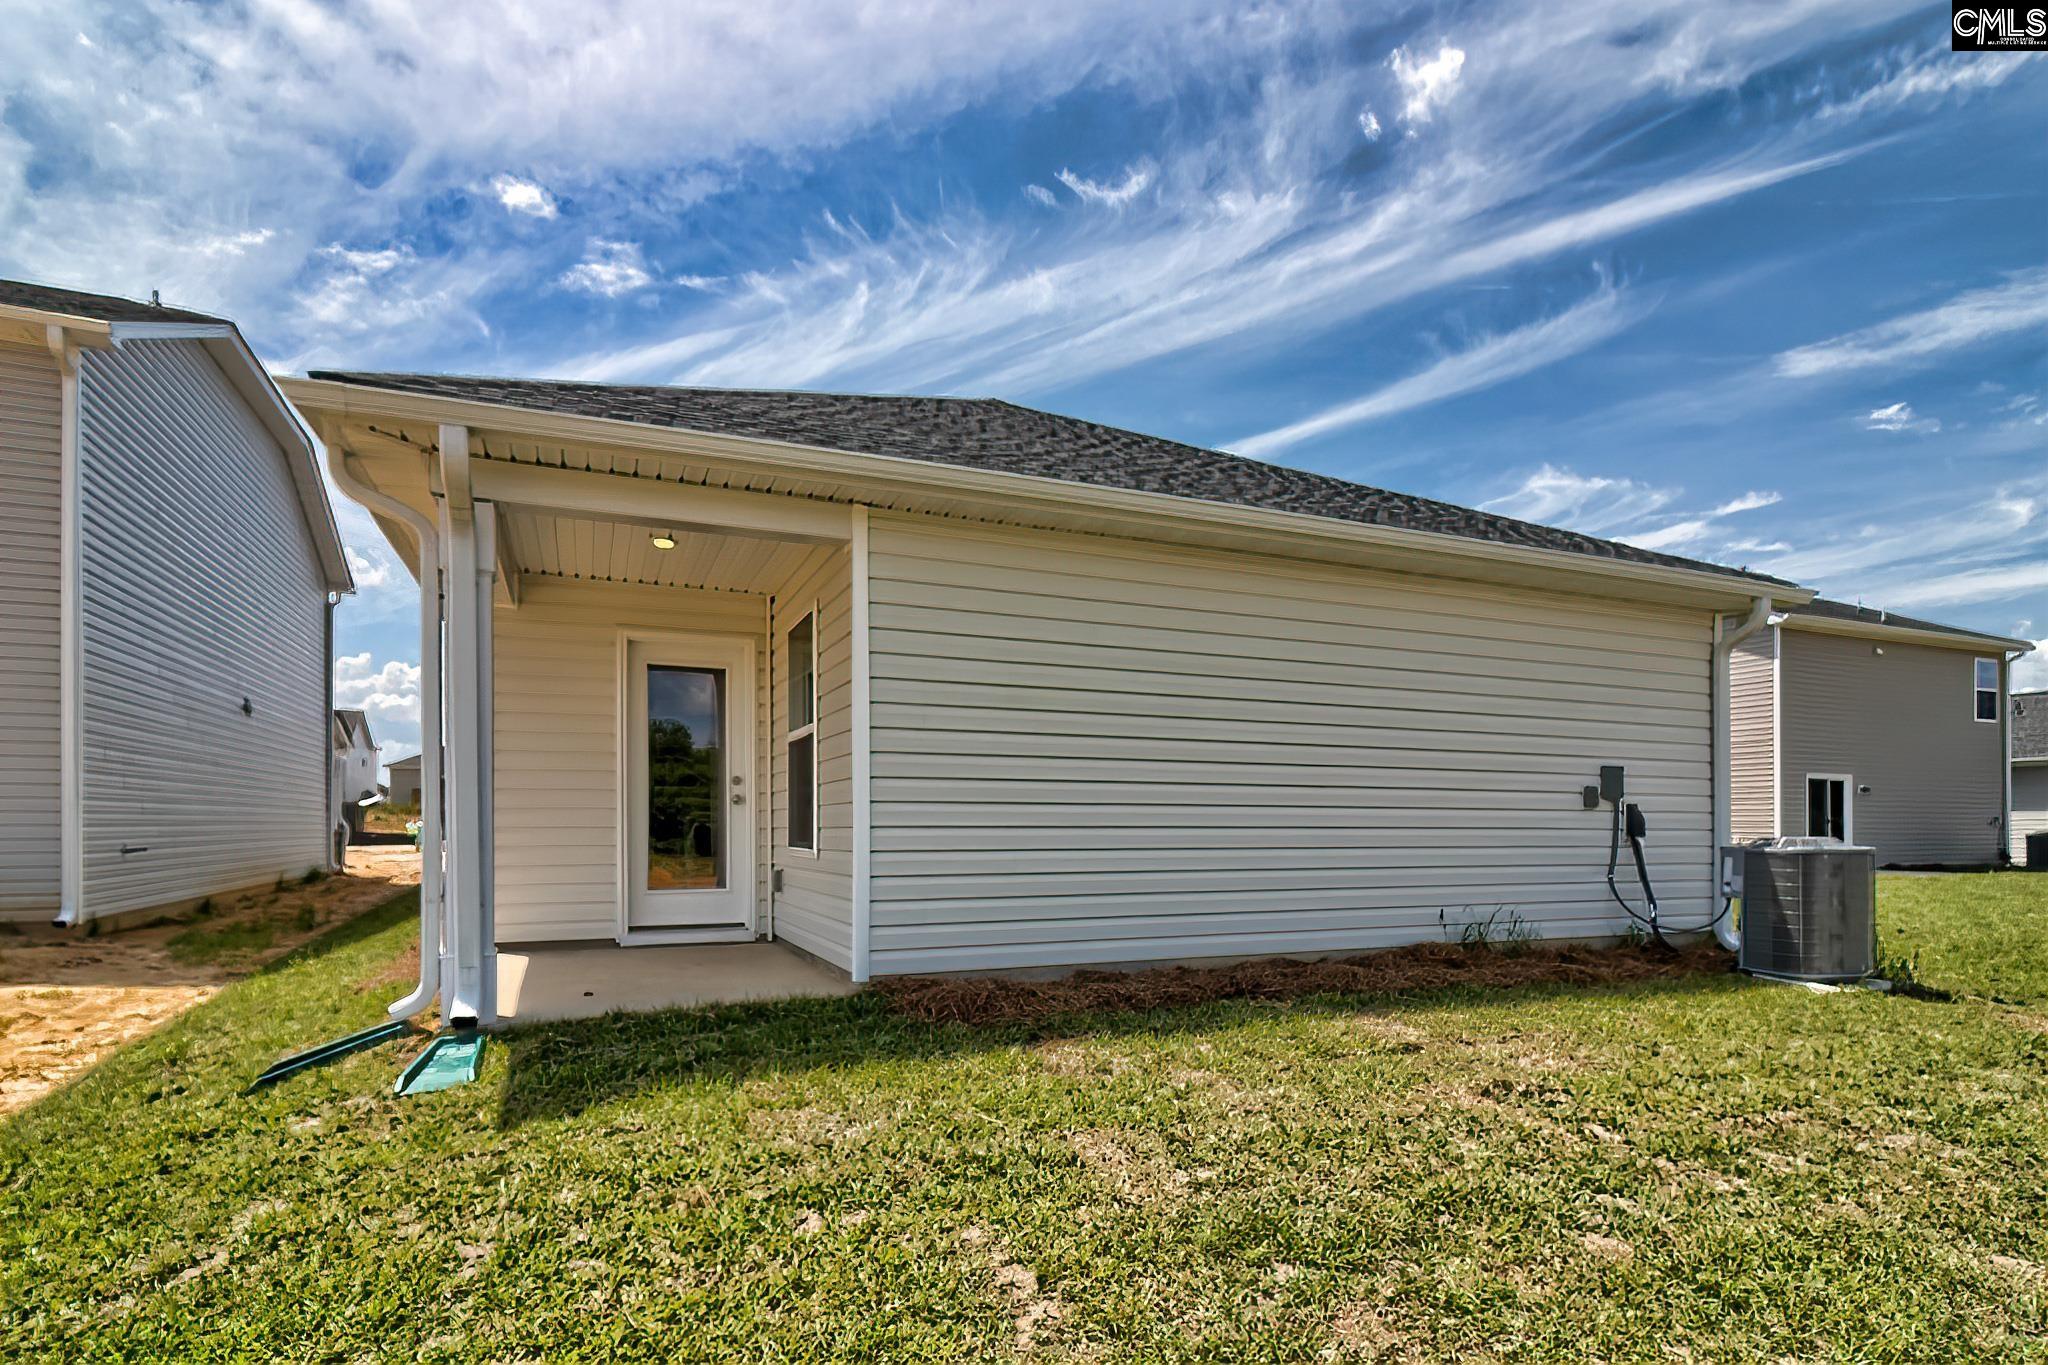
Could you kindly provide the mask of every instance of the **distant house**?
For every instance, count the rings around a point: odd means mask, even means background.
[[[1993,863],[2006,841],[2004,704],[2009,654],[2026,650],[2028,643],[1819,598],[1773,615],[1770,628],[1745,639],[1731,655],[1731,832],[1738,841],[1782,835],[1824,835],[1874,846],[1883,865],[1967,865]]]
[[[0,754],[0,917],[47,916],[77,922],[188,901],[324,866],[330,858],[330,597],[353,586],[307,435],[231,322],[189,311],[15,282],[0,282]]]
[[[376,797],[381,789],[378,781],[379,755],[365,712],[359,709],[337,709],[333,712],[334,776],[332,787],[336,809],[334,817],[337,825],[345,825],[352,835],[361,832],[361,801]]]
[[[2016,863],[2025,861],[2027,834],[2048,832],[2048,690],[2013,694],[2010,701],[2012,838],[2009,852]],[[2029,863],[2034,870],[2048,870]]]
[[[388,765],[387,799],[390,804],[400,806],[417,806],[420,798],[421,764],[420,754],[394,761]]]

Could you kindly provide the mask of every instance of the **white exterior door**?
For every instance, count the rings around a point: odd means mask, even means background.
[[[621,939],[721,936],[752,938],[755,909],[754,864],[756,804],[751,785],[754,721],[754,647],[749,641],[715,637],[628,638],[625,650],[624,871],[627,883]]]

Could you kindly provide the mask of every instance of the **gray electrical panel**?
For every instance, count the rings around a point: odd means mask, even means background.
[[[1732,889],[1741,897],[1739,968],[1756,974],[1801,981],[1833,982],[1861,980],[1876,970],[1876,850],[1824,838],[1799,837],[1728,848],[1722,852]]]

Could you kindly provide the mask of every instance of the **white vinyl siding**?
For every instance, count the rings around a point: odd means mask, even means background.
[[[833,965],[850,971],[852,958],[852,849],[850,555],[844,546],[819,549],[775,596],[774,718],[774,866],[781,872],[782,888],[775,897],[773,918],[776,936]],[[818,811],[816,852],[793,850],[787,844],[789,791],[786,736],[789,731],[787,634],[789,626],[814,609],[818,712],[815,732]]]
[[[1668,921],[1701,924],[1710,912],[1710,616],[1704,612],[1161,548],[1087,537],[946,528],[880,515],[871,526],[873,971],[877,974],[1351,950],[1458,934],[1467,922],[1513,916],[1542,936],[1618,934],[1628,923],[1606,895],[1607,817],[1581,808],[1580,790],[1605,762],[1626,764],[1629,796],[1646,808],[1652,872]]]
[[[54,359],[47,351],[0,345],[0,917],[54,914],[60,897],[60,659],[61,380]]]
[[[499,605],[494,612],[494,766],[496,939],[501,943],[616,938],[619,929],[622,841],[620,818],[623,747],[619,729],[620,639],[623,630],[745,636],[761,646],[767,599],[751,594],[578,582],[528,575],[517,608]],[[756,659],[756,754],[766,752],[766,673]],[[765,908],[765,875],[757,875],[756,914]],[[765,773],[758,757],[752,790],[759,792]],[[756,856],[756,869],[765,867],[765,829]]]
[[[136,342],[81,358],[80,449],[83,730],[84,910],[92,917],[177,901],[305,872],[326,864],[331,721],[326,698],[325,589],[286,456],[200,345],[192,341]]]
[[[1777,628],[1761,628],[1735,646],[1730,655],[1731,835],[1738,843],[1774,837],[1778,830],[1775,788]]]

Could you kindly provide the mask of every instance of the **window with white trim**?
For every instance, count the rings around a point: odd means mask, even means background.
[[[1999,717],[1999,665],[1997,660],[1988,658],[1977,658],[1975,662],[1974,716],[1977,721],[1995,723]]]
[[[816,653],[816,611],[803,616],[787,633],[788,680],[787,771],[788,808],[786,846],[792,850],[815,852],[817,848],[817,763],[816,740],[817,702]]]

